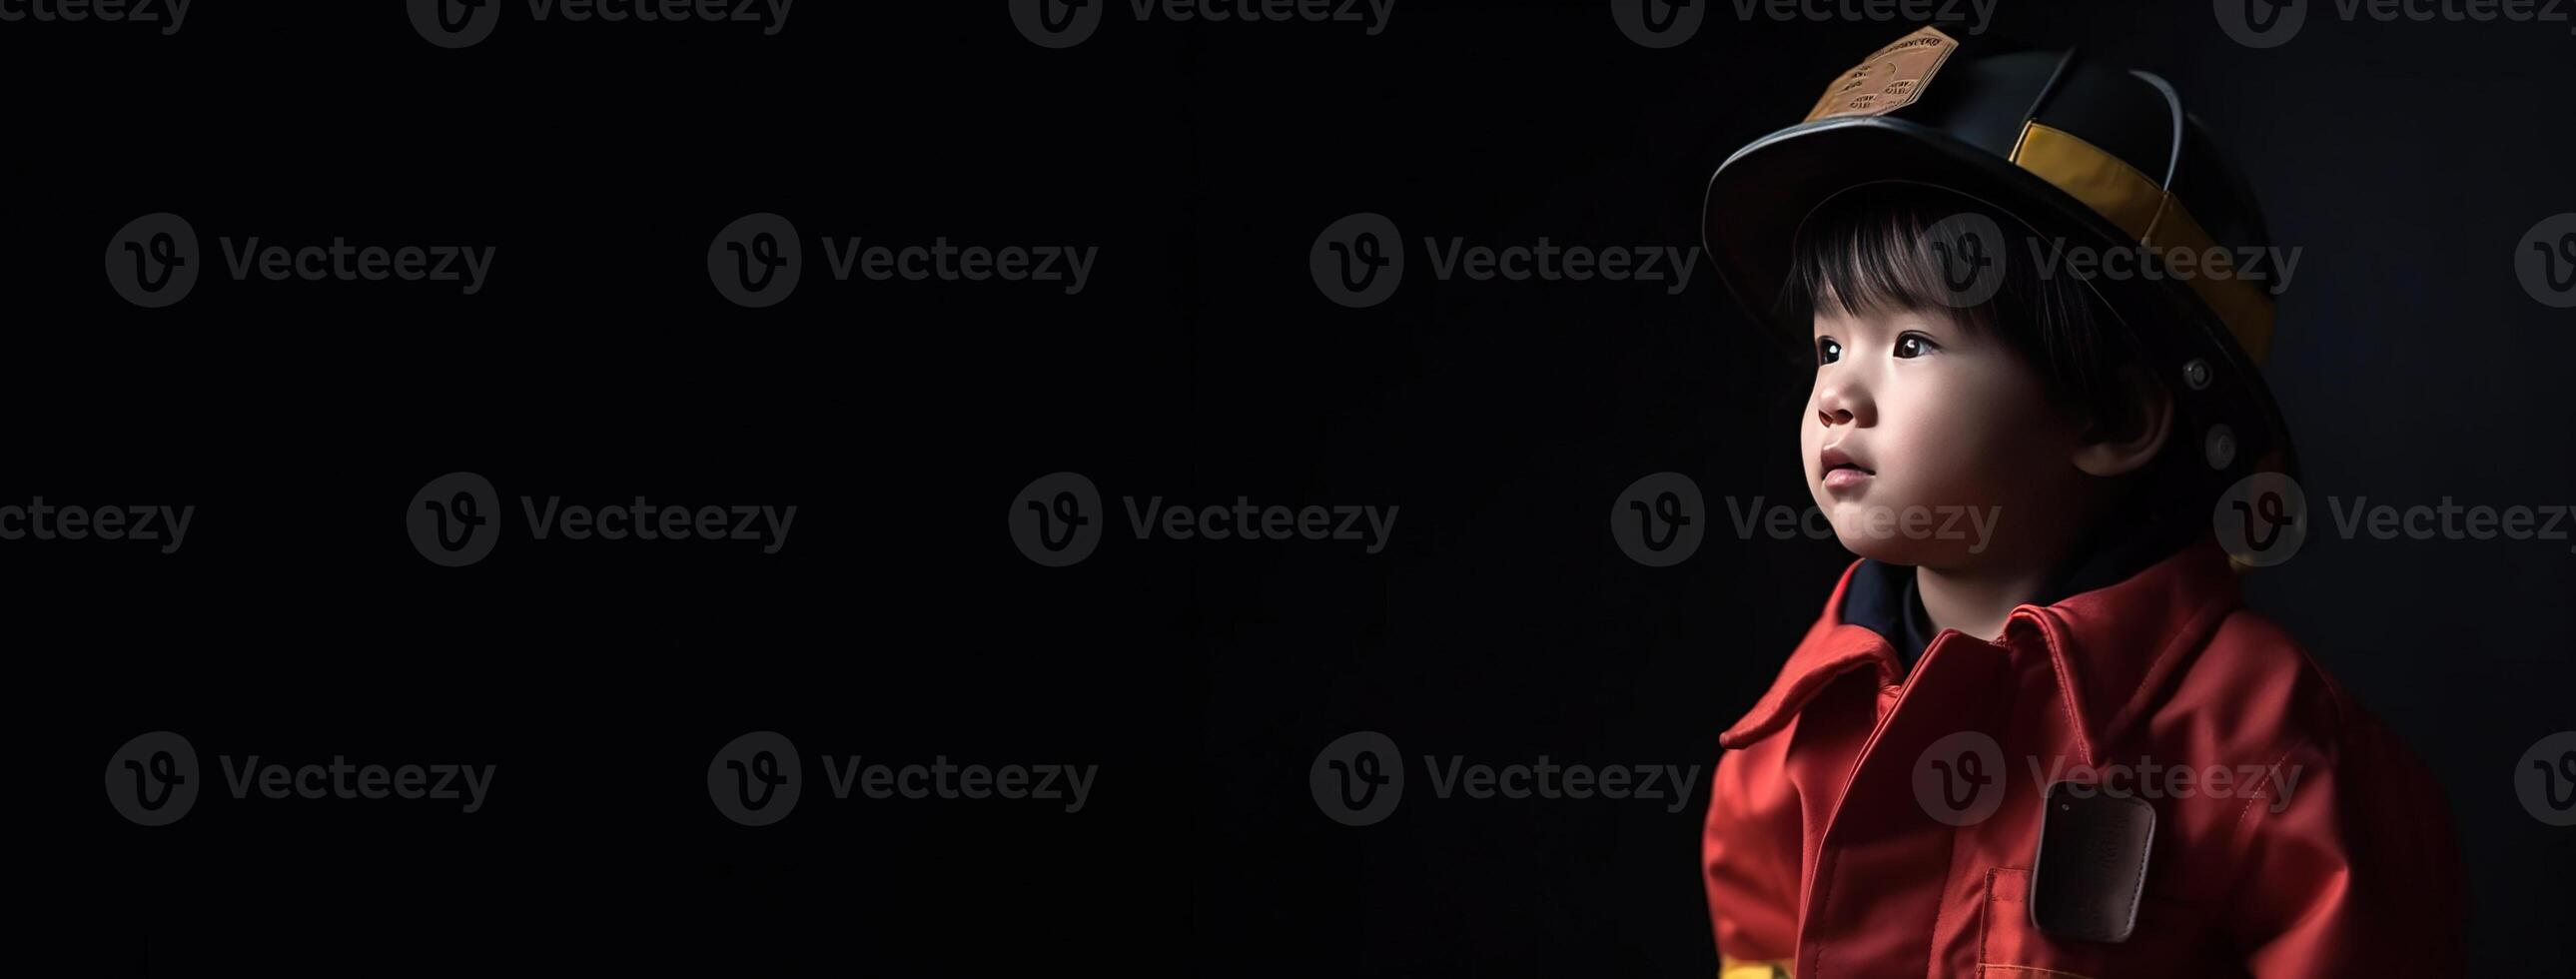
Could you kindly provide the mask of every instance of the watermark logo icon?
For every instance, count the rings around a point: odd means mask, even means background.
[[[2001,748],[1993,738],[1977,731],[1959,731],[1934,741],[1919,755],[1912,774],[1912,786],[1920,808],[1933,819],[1951,826],[1970,826],[1991,817],[2002,804],[2007,770]]]
[[[1373,731],[1360,731],[1344,735],[1327,745],[1318,755],[1310,769],[1310,788],[1319,810],[1339,824],[1356,827],[1374,824],[1388,817],[1400,803],[1404,788],[1403,762],[1394,742],[1386,735]]]
[[[151,731],[129,740],[107,761],[104,785],[111,805],[123,817],[142,826],[159,826],[177,821],[193,807],[201,787],[197,756],[187,739],[169,731]]]
[[[2552,216],[2536,224],[2519,242],[2516,251],[2516,270],[2523,287],[2536,301],[2553,308],[2576,307],[2576,211]]]
[[[1695,552],[1706,533],[1707,515],[1699,488],[1691,478],[1677,472],[1659,472],[1639,479],[1624,490],[1615,501],[1609,517],[1612,537],[1627,556],[1647,567],[1667,567],[1684,561]]]
[[[764,826],[782,820],[793,810],[801,794],[803,773],[798,755],[791,741],[774,731],[756,731],[742,735],[727,744],[712,758],[707,773],[707,787],[716,809],[734,822],[748,826]]]
[[[406,530],[416,549],[431,562],[446,567],[461,567],[479,562],[490,553],[500,536],[502,504],[490,481],[471,472],[456,472],[433,479],[414,495],[406,512]]]
[[[450,49],[471,47],[490,35],[500,19],[502,0],[407,0],[408,12],[411,23],[422,37],[437,46]]]
[[[2515,768],[2515,786],[2524,807],[2537,819],[2550,826],[2563,827],[2576,825],[2576,731],[2561,731],[2542,738],[2523,754]]]
[[[708,272],[716,290],[728,300],[748,308],[762,308],[780,303],[794,291],[802,271],[801,246],[795,228],[786,218],[774,213],[762,212],[743,216],[722,229],[711,243],[707,257]]]
[[[2299,33],[2306,16],[2306,0],[2215,0],[2214,12],[2222,31],[2235,42],[2252,49],[2267,49],[2287,43]]]
[[[1961,212],[1940,220],[1927,229],[1923,242],[1940,269],[1941,301],[1954,308],[1970,308],[1989,301],[2000,288],[2004,277],[2003,263],[2008,245],[1999,225],[1987,215],[1976,212]]]
[[[1393,294],[1404,275],[1404,253],[1402,241],[1394,223],[1383,215],[1365,212],[1349,215],[1328,225],[1310,248],[1310,269],[1318,289],[1335,303],[1352,309],[1375,306]]]
[[[1019,32],[1031,42],[1050,49],[1070,48],[1088,39],[1097,28],[1108,0],[1011,0],[1010,15]]]
[[[1705,5],[1699,0],[1615,0],[1611,5],[1612,15],[1621,30],[1631,41],[1650,49],[1670,48],[1690,40],[1701,26],[1706,14]]]
[[[1008,524],[1012,540],[1025,556],[1044,567],[1062,567],[1080,562],[1092,553],[1101,537],[1106,516],[1098,490],[1088,478],[1075,472],[1057,472],[1041,477],[1026,486],[1012,501]]]
[[[2220,498],[2213,512],[2213,528],[2223,548],[2241,564],[2260,567],[2284,563],[2297,553],[2309,532],[2310,518],[2307,499],[2297,481],[2279,472],[2257,472],[2233,484]]]
[[[105,255],[105,270],[109,283],[120,296],[143,308],[161,308],[177,303],[191,291],[202,265],[197,236],[187,221],[173,213],[161,212],[139,217],[122,227],[108,243]]]

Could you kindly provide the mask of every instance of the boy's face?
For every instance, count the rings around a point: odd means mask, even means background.
[[[2063,509],[2081,492],[2082,473],[2071,461],[2079,435],[2060,409],[2050,404],[2038,372],[2000,339],[1970,328],[1938,310],[1845,312],[1831,301],[1818,303],[1813,325],[1818,367],[1801,422],[1802,453],[1810,492],[1847,550],[1889,563],[1940,568],[1967,567],[2027,549],[2035,534],[2075,519]]]

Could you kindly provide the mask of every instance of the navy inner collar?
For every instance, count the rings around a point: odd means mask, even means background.
[[[2135,523],[2115,519],[2106,522],[2053,579],[2055,583],[2031,603],[2043,606],[2123,581],[2183,548],[2195,527],[2180,519]],[[1894,647],[1902,672],[1908,672],[1937,634],[1917,593],[1914,567],[1864,559],[1853,573],[1840,612],[1842,622],[1871,629]]]

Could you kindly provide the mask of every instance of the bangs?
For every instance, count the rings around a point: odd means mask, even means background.
[[[1879,188],[1861,188],[1837,196],[1808,216],[1794,244],[1792,274],[1777,313],[1803,334],[1816,312],[1829,311],[1849,316],[1936,312],[1973,327],[1985,325],[1985,304],[1962,308],[1945,300],[1951,293],[1941,281],[1944,267],[1933,248],[1959,246],[1956,240],[1933,241],[1933,236],[1952,230],[1941,220],[1961,207],[1950,207],[1936,216],[1921,188],[1899,189],[1903,184]],[[2009,261],[2009,254],[1992,256],[1999,267]]]

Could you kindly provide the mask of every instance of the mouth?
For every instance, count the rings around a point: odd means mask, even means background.
[[[1829,447],[1821,453],[1819,461],[1822,468],[1822,485],[1829,490],[1846,490],[1862,485],[1875,477],[1875,471],[1859,464],[1848,452],[1838,447]]]

